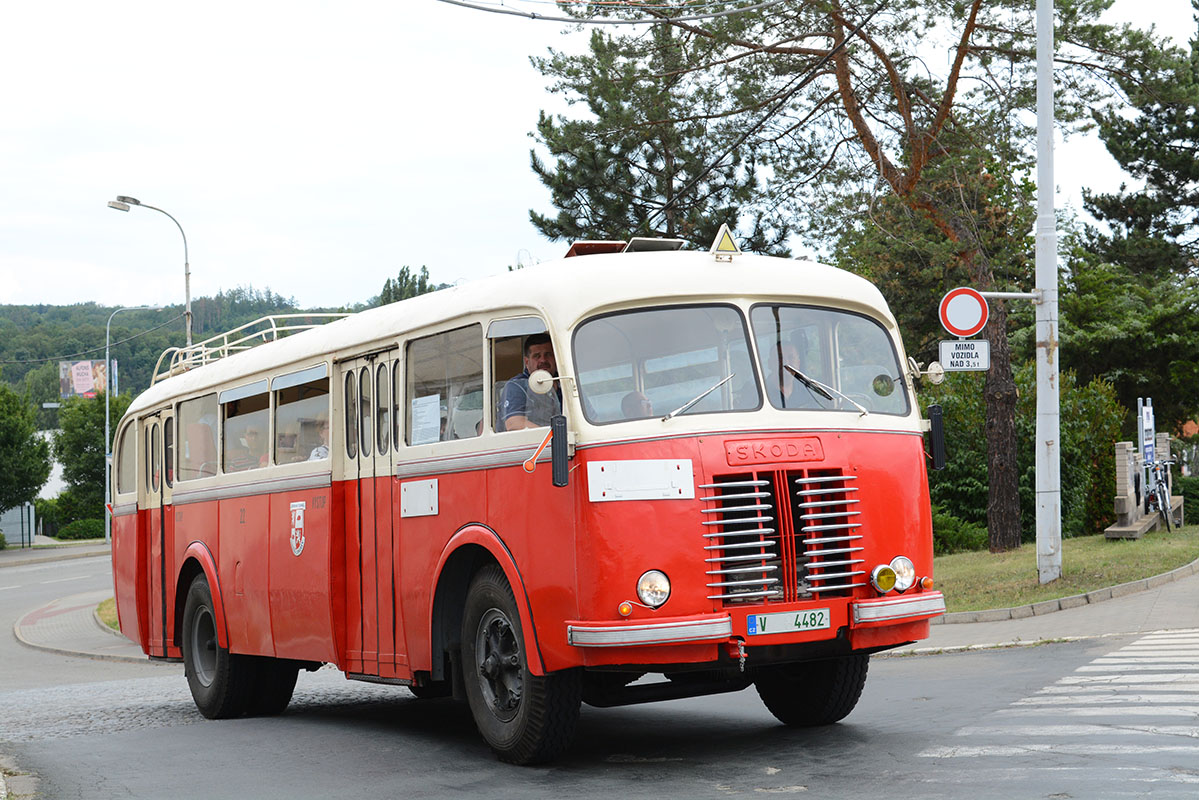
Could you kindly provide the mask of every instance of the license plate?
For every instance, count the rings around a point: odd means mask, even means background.
[[[831,627],[830,610],[825,608],[766,614],[752,614],[747,617],[747,631],[749,635],[775,634],[826,629]]]

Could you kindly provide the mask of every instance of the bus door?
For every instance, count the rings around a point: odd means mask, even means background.
[[[345,483],[346,589],[348,672],[393,677],[406,677],[406,659],[397,653],[396,641],[403,642],[397,616],[396,554],[399,546],[392,515],[392,421],[391,378],[395,350],[353,359],[340,364],[343,412],[341,421],[345,446],[340,449]]]
[[[173,618],[173,603],[168,596],[170,584],[168,574],[172,559],[174,528],[171,500],[173,482],[174,424],[173,414],[164,411],[142,419],[143,465],[139,489],[138,540],[139,564],[139,586],[144,587],[144,596],[139,598],[139,609],[145,609],[146,630],[145,639],[149,655],[156,657],[179,657],[179,651],[169,640]]]

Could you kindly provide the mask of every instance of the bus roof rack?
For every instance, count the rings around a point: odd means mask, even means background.
[[[187,347],[170,347],[163,351],[154,368],[151,384],[243,351],[263,343],[273,341],[290,334],[310,329],[350,315],[346,313],[296,313],[265,316]]]

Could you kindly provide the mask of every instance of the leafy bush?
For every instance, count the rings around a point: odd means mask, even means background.
[[[1060,373],[1062,534],[1067,537],[1096,533],[1114,521],[1113,499],[1115,491],[1114,442],[1120,438],[1121,423],[1127,415],[1110,384],[1098,379],[1080,387],[1073,372]],[[988,498],[988,481],[985,424],[984,377],[982,373],[951,373],[940,387],[926,387],[921,396],[922,404],[941,403],[944,416],[948,460],[945,470],[928,473],[932,501],[944,514],[985,529]],[[1017,452],[1023,538],[1026,542],[1035,539],[1035,366],[1029,362],[1014,371],[1019,394],[1016,423],[1018,442]]]
[[[58,532],[58,540],[104,539],[104,519],[82,519],[70,523],[62,527]]]
[[[1184,515],[1199,513],[1199,476],[1184,476],[1174,475],[1172,489],[1174,495],[1181,495],[1184,499]]]
[[[932,507],[932,519],[934,539],[934,554],[938,556],[967,551],[982,550],[988,548],[988,533],[986,528],[960,519],[945,511],[935,503]]]
[[[2,532],[0,532],[0,550],[4,550],[6,548],[7,544],[6,540]]]

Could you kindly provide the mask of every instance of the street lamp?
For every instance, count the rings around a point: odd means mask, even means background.
[[[112,516],[111,507],[111,456],[110,417],[110,390],[112,383],[111,376],[110,343],[110,328],[113,317],[120,312],[132,310],[161,310],[163,306],[140,306],[136,307],[124,307],[114,310],[108,319],[106,326],[105,367],[105,385],[104,389],[105,403],[105,542],[111,543],[111,520]]]
[[[182,235],[185,257],[185,317],[186,345],[190,348],[192,344],[192,316],[190,294],[190,271],[186,236],[180,223],[170,214],[164,210],[144,203],[135,198],[127,196],[119,196],[114,200],[108,201],[108,207],[121,211],[128,212],[131,206],[137,206],[157,211],[164,214],[174,222]]]

